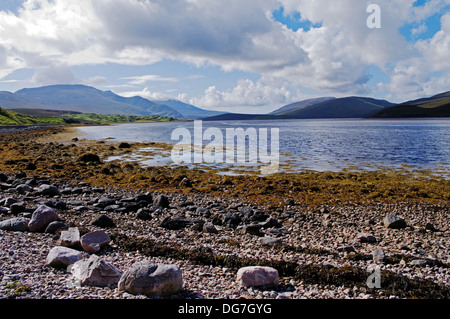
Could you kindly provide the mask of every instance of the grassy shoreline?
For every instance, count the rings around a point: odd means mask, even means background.
[[[170,145],[162,143],[133,143],[123,149],[117,141],[109,140],[92,141],[78,138],[76,128],[68,126],[39,128],[38,130],[0,134],[0,149],[2,156],[0,163],[0,171],[9,172],[25,171],[31,174],[50,175],[55,177],[86,181],[96,186],[113,186],[133,190],[155,190],[190,194],[195,193],[232,198],[239,198],[249,202],[270,207],[281,207],[289,203],[317,207],[347,203],[382,202],[408,202],[417,203],[448,204],[450,200],[450,181],[438,176],[431,171],[388,170],[328,172],[302,171],[294,173],[279,173],[263,177],[255,175],[219,175],[217,170],[190,169],[186,167],[143,167],[136,161],[105,161],[108,157],[129,155],[144,148],[154,153],[170,150]],[[93,161],[82,160],[81,156],[91,153],[99,158]]]

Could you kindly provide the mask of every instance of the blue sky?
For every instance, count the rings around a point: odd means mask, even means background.
[[[0,5],[0,90],[13,92],[22,88],[56,84],[85,84],[126,96],[140,95],[153,100],[178,99],[206,109],[255,113],[269,112],[286,104],[312,97],[360,95],[386,99],[398,102],[431,95],[450,90],[450,0],[380,0],[368,1],[338,0],[334,1],[290,0],[236,0],[222,1],[200,0],[145,0],[1,0]],[[380,9],[381,29],[370,29],[367,25],[367,6],[372,3],[378,4]]]

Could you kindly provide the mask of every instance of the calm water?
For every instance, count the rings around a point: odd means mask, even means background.
[[[258,131],[262,128],[268,128],[270,138],[270,128],[279,128],[281,165],[288,164],[295,170],[304,169],[319,171],[338,171],[348,168],[370,169],[410,167],[417,169],[431,169],[449,174],[450,168],[450,118],[426,120],[419,119],[409,120],[363,120],[359,119],[337,120],[298,120],[276,121],[231,121],[203,122],[203,129],[210,127],[217,127],[225,133],[225,128],[254,128]],[[158,123],[124,124],[112,126],[85,127],[79,128],[85,138],[96,139],[113,138],[118,141],[130,141],[163,142],[176,144],[179,140],[171,141],[172,130],[182,127],[188,128],[193,133],[193,121],[184,123]],[[166,154],[164,162],[164,157],[159,159],[161,163],[170,164],[170,154]],[[204,141],[205,146],[210,141]]]

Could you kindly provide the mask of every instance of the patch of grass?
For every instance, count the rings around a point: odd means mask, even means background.
[[[7,289],[11,289],[14,290],[15,295],[20,295],[23,293],[27,293],[31,291],[31,290],[30,286],[26,285],[19,285],[18,281],[13,283],[6,286]]]
[[[4,109],[0,107],[0,125],[54,125],[65,124],[64,120],[59,118],[41,117],[36,117],[22,114]]]

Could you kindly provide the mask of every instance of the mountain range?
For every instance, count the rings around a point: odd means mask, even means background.
[[[305,100],[284,106],[268,114],[224,114],[207,118],[206,120],[253,120],[276,119],[310,119],[333,118],[405,118],[450,117],[450,91],[430,97],[405,102],[398,104],[383,100],[365,97],[357,97],[357,96],[338,98],[326,97]]]
[[[0,92],[0,106],[6,109],[37,109],[57,111],[66,111],[86,113],[92,113],[104,115],[133,115],[144,116],[155,115],[180,119],[193,118],[202,118],[216,115],[222,113],[218,112],[204,110],[194,106],[173,100],[154,102],[139,96],[131,97],[124,97],[116,94],[110,91],[102,91],[95,88],[83,85],[54,85],[36,88],[28,88],[20,90],[14,93],[8,92]]]
[[[180,119],[229,120],[297,119],[344,118],[400,118],[423,117],[450,117],[450,91],[433,96],[400,103],[394,103],[384,100],[365,97],[353,96],[340,98],[326,97],[305,100],[283,106],[273,112],[265,114],[241,114],[210,111],[175,100],[169,100],[151,101],[140,96],[124,97],[109,91],[102,91],[95,88],[83,85],[55,85],[43,87],[22,89],[14,93],[8,92],[0,92],[0,107],[29,115],[48,114],[57,112],[70,113],[91,113],[103,115],[159,116]]]

